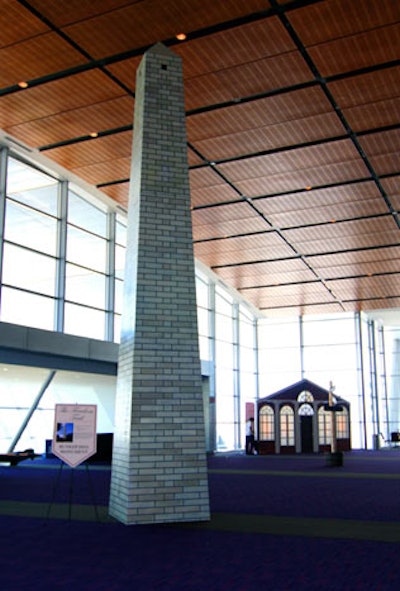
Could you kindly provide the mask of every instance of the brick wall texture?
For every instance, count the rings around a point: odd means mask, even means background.
[[[159,43],[146,52],[137,72],[130,197],[128,217],[128,237],[124,289],[124,301],[117,385],[115,425],[109,510],[111,515],[125,524],[191,521],[204,521],[210,518],[204,430],[204,417],[198,342],[194,261],[193,252],[181,59]]]

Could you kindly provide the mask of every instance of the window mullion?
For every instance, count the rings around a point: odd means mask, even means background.
[[[56,282],[56,299],[55,328],[56,331],[63,332],[64,328],[66,275],[66,259],[67,237],[67,223],[68,201],[68,182],[63,181],[59,183],[58,202],[58,218],[57,222],[58,226],[57,241],[57,259]]]
[[[0,149],[0,286],[2,282],[3,252],[4,236],[5,212],[6,196],[7,163],[8,159],[8,152],[7,148]],[[1,300],[1,290],[0,292],[0,302]]]
[[[107,248],[106,271],[106,303],[105,307],[106,311],[105,316],[105,338],[107,341],[111,341],[115,340],[114,329],[115,290],[115,259],[116,237],[116,212],[110,212],[107,217]]]

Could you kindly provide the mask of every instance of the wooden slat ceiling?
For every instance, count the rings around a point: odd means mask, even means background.
[[[0,16],[0,127],[10,136],[52,159],[126,208],[128,199],[136,70],[145,50],[160,41],[181,57],[183,62],[195,256],[268,316],[340,312],[400,308],[400,3],[396,0],[229,0],[211,0],[100,0],[96,2],[37,0],[2,0]],[[180,43],[174,35],[185,32],[187,39]],[[25,90],[17,85],[22,81],[29,83]]]

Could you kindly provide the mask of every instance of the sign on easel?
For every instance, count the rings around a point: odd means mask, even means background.
[[[97,405],[65,404],[56,404],[55,409],[54,430],[53,435],[52,452],[60,459],[70,466],[75,467],[96,453],[97,444],[96,429]]]

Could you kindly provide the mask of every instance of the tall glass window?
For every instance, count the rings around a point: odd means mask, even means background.
[[[233,301],[230,295],[217,285],[215,295],[215,365],[216,398],[217,442],[217,449],[234,449],[236,445],[237,429],[236,431],[237,414],[236,403],[237,385],[235,381],[235,363],[233,305]]]
[[[303,356],[304,370],[307,377],[328,390],[330,381],[333,381],[336,388],[336,393],[346,398],[346,392],[357,392],[357,354],[354,315],[342,314],[329,317],[322,317],[312,316],[303,318]]]
[[[105,205],[80,189],[59,180],[10,155],[7,160],[6,195],[4,206],[4,238],[2,246],[2,285],[0,317],[1,321],[51,330],[61,330],[73,334],[100,339],[112,338],[112,324],[108,321],[115,310],[114,334],[119,334],[119,321],[122,310],[122,288],[126,238],[126,219],[122,216],[113,216]],[[110,297],[112,288],[115,294]]]
[[[386,399],[388,422],[384,435],[385,439],[390,441],[391,433],[400,431],[400,328],[394,326],[390,326],[385,329],[384,334],[386,369],[387,380],[385,397]]]
[[[330,445],[332,441],[332,414],[330,411],[326,411],[323,407],[320,407],[318,411],[318,429],[319,445]]]
[[[342,411],[335,413],[336,417],[336,433],[337,439],[347,439],[349,436],[349,431],[348,424],[349,426],[348,416],[348,412],[347,408],[343,407]]]
[[[272,407],[268,405],[264,405],[260,410],[259,417],[259,439],[265,441],[267,440],[272,441],[275,439],[275,426],[274,411]]]
[[[211,344],[210,340],[211,336],[211,327],[210,322],[211,322],[210,299],[210,286],[208,280],[199,273],[196,273],[196,287],[197,309],[198,332],[199,336],[199,342],[200,358],[205,361],[210,361],[211,357]]]
[[[72,191],[69,191],[68,201],[66,266],[65,297],[65,319],[64,328],[65,332],[104,340],[106,325],[105,321],[107,278],[107,213],[87,201]]]
[[[284,405],[280,410],[280,443],[282,447],[293,446],[295,445],[294,420],[294,411],[292,407],[288,405]]]
[[[9,158],[6,185],[5,219],[3,253],[2,293],[0,319],[5,322],[27,325],[50,330],[54,329],[54,317],[56,290],[58,221],[57,217],[58,201],[58,184],[57,180],[14,158]]]
[[[258,363],[260,370],[259,380],[260,382],[260,396],[262,397],[275,392],[283,388],[292,383],[299,381],[302,377],[300,339],[300,330],[298,318],[293,318],[285,319],[281,318],[270,320],[259,320],[258,325]]]
[[[360,387],[359,390],[359,396],[357,400],[350,400],[352,403],[352,441],[357,448],[360,441],[359,447],[372,447],[374,436],[374,408],[372,400],[372,390],[371,376],[373,371],[372,358],[370,354],[370,339],[368,318],[364,315],[360,315],[359,326],[359,352],[361,364],[359,374]]]
[[[245,434],[246,409],[249,405],[253,405],[254,409],[254,417],[256,413],[256,404],[258,393],[258,376],[256,338],[256,323],[254,318],[250,311],[246,309],[244,305],[239,305],[238,326],[238,344],[239,350],[238,378],[240,398],[240,412],[241,432]]]
[[[125,262],[127,231],[126,219],[123,219],[122,216],[118,215],[116,220],[115,243],[115,273],[114,296],[114,342],[120,342],[121,318],[123,307],[123,286]]]

